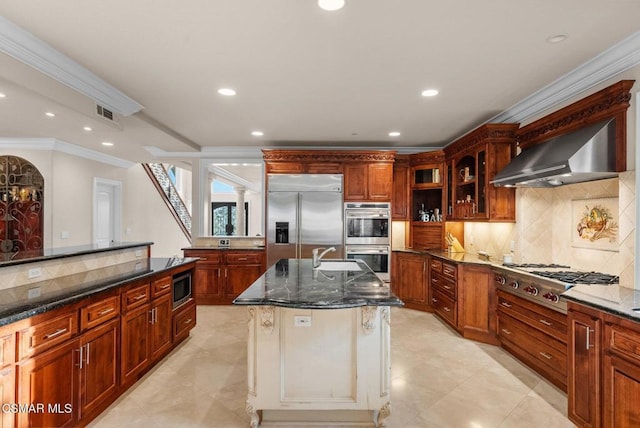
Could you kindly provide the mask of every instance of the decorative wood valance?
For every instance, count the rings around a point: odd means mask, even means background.
[[[617,171],[626,171],[626,112],[630,104],[631,95],[630,90],[635,80],[623,80],[612,85],[523,127],[517,133],[520,148],[525,149],[592,124],[612,118],[616,119],[616,149],[617,155],[616,167]]]
[[[445,158],[444,151],[440,150],[435,150],[437,151],[423,152],[414,154],[410,156],[410,165],[419,165],[444,162]]]
[[[493,123],[480,126],[468,134],[458,139],[443,149],[447,160],[459,153],[464,152],[475,147],[480,144],[484,144],[488,142],[508,144],[514,144],[516,134],[519,124],[515,123]]]
[[[268,162],[394,162],[397,151],[391,150],[365,151],[342,151],[338,150],[334,151],[324,150],[292,150],[270,149],[263,149],[263,159]]]

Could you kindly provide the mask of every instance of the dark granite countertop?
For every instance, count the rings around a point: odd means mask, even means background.
[[[232,303],[240,305],[269,305],[293,308],[314,309],[338,309],[365,306],[402,306],[403,302],[393,294],[365,263],[359,260],[349,260],[345,262],[356,263],[360,270],[356,271],[344,270],[332,270],[341,268],[338,264],[346,261],[328,259],[322,261],[332,263],[330,268],[327,264],[327,269],[312,269],[312,259],[282,259],[272,266]]]
[[[133,281],[141,279],[197,261],[197,258],[146,258],[140,260],[119,264],[75,274],[7,289],[0,291],[0,326],[5,325],[76,302],[95,294],[121,286]]]
[[[193,246],[189,247],[181,248],[181,250],[212,250],[235,251],[237,250],[242,251],[252,250],[254,251],[261,250],[265,250],[266,246],[257,246],[235,247],[230,247],[208,246]]]
[[[0,267],[30,263],[82,255],[124,249],[153,245],[153,242],[114,242],[104,245],[91,244],[78,246],[55,248],[12,253],[0,253]]]
[[[629,319],[633,321],[640,322],[640,290],[636,290],[615,284],[616,285],[576,285],[561,295],[563,298],[613,314]]]
[[[456,263],[472,264],[491,265],[502,266],[502,261],[496,260],[488,259],[477,254],[467,253],[460,253],[450,252],[443,250],[419,250],[408,248],[394,248],[392,251],[412,253],[422,255],[428,255]]]

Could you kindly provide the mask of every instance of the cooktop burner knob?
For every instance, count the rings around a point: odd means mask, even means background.
[[[495,276],[495,280],[498,284],[503,285],[505,285],[506,281],[506,278],[502,275],[496,274]]]
[[[524,290],[525,292],[533,296],[537,296],[538,294],[538,290],[536,287],[532,286],[528,286],[524,288]]]
[[[513,289],[517,289],[519,288],[519,284],[518,281],[513,281],[509,284]]]
[[[543,297],[546,299],[554,303],[556,303],[560,300],[559,299],[558,295],[555,294],[550,292],[548,292],[543,295]]]

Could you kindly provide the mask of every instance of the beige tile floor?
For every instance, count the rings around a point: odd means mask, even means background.
[[[392,414],[387,422],[390,428],[481,428],[574,427],[566,417],[566,395],[498,347],[476,343],[463,339],[432,315],[408,309],[392,308]],[[197,313],[197,325],[190,338],[173,351],[89,426],[95,428],[105,428],[131,426],[158,427],[220,427],[225,428],[248,427],[249,419],[244,411],[246,395],[246,308],[229,306],[200,306]]]

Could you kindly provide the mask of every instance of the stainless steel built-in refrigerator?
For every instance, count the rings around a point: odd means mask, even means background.
[[[312,258],[312,248],[327,247],[335,247],[337,251],[328,253],[324,258],[343,258],[344,253],[343,240],[343,176],[335,174],[269,174],[267,180],[267,261],[269,267],[280,259],[293,258]]]

